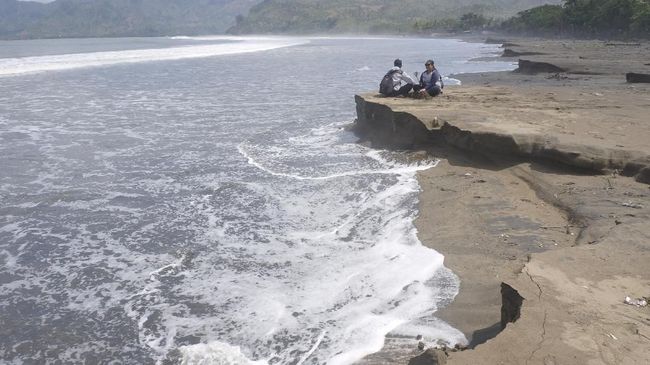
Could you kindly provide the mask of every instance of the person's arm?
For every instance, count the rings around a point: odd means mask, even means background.
[[[437,77],[437,81],[438,80],[440,81],[440,85],[441,89],[444,88],[444,85],[442,77],[438,70],[436,70]]]
[[[413,85],[417,84],[416,83],[410,75],[407,74],[409,73],[403,72],[401,74],[401,79],[407,83]]]

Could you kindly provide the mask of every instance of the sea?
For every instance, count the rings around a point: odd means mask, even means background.
[[[413,220],[418,216],[418,171],[436,167],[436,158],[406,160],[401,152],[372,149],[360,143],[349,127],[355,119],[354,93],[374,91],[395,58],[403,59],[405,72],[423,71],[426,59],[433,59],[449,85],[459,84],[453,74],[513,69],[511,62],[476,60],[500,53],[498,46],[447,39],[390,37],[175,37],[149,38],[64,39],[0,41],[0,363],[9,364],[350,364],[381,349],[387,334],[413,341],[418,334],[426,344],[454,344],[468,341],[461,332],[435,317],[436,310],[450,303],[458,292],[459,280],[444,264],[444,256],[419,242]]]

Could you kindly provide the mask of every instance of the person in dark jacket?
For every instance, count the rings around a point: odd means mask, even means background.
[[[442,89],[444,86],[441,75],[435,67],[433,60],[427,60],[425,64],[426,70],[421,74],[420,79],[420,85],[421,89],[419,92],[422,94],[427,94],[431,96],[436,96],[442,93]]]

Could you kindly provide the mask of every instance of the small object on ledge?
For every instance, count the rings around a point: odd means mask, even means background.
[[[626,296],[624,300],[624,303],[629,305],[633,305],[639,307],[645,307],[648,305],[648,301],[644,298],[642,298],[632,299],[631,297],[627,296]]]

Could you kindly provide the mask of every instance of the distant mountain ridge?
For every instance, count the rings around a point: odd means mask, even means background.
[[[59,0],[49,3],[41,3],[10,0],[0,0],[0,38],[99,37],[176,35],[219,34],[234,24],[237,15],[247,13],[250,8],[262,0]]]
[[[452,18],[459,18],[466,13],[472,13],[487,17],[504,18],[512,16],[520,11],[546,4],[560,4],[562,0],[401,0],[359,0],[355,1],[339,0],[265,0],[251,8],[248,17],[239,18],[237,24],[227,32],[235,34],[270,33],[308,33],[329,32],[372,33],[409,32],[416,22],[429,22]]]
[[[485,17],[506,18],[526,9],[546,4],[560,4],[562,0],[328,0],[58,0],[48,3],[11,0],[0,0],[0,39],[79,37],[158,36],[173,35],[219,34],[228,31],[235,34],[270,33],[409,33],[414,31],[434,28],[446,19],[457,19],[465,14],[477,15]]]

